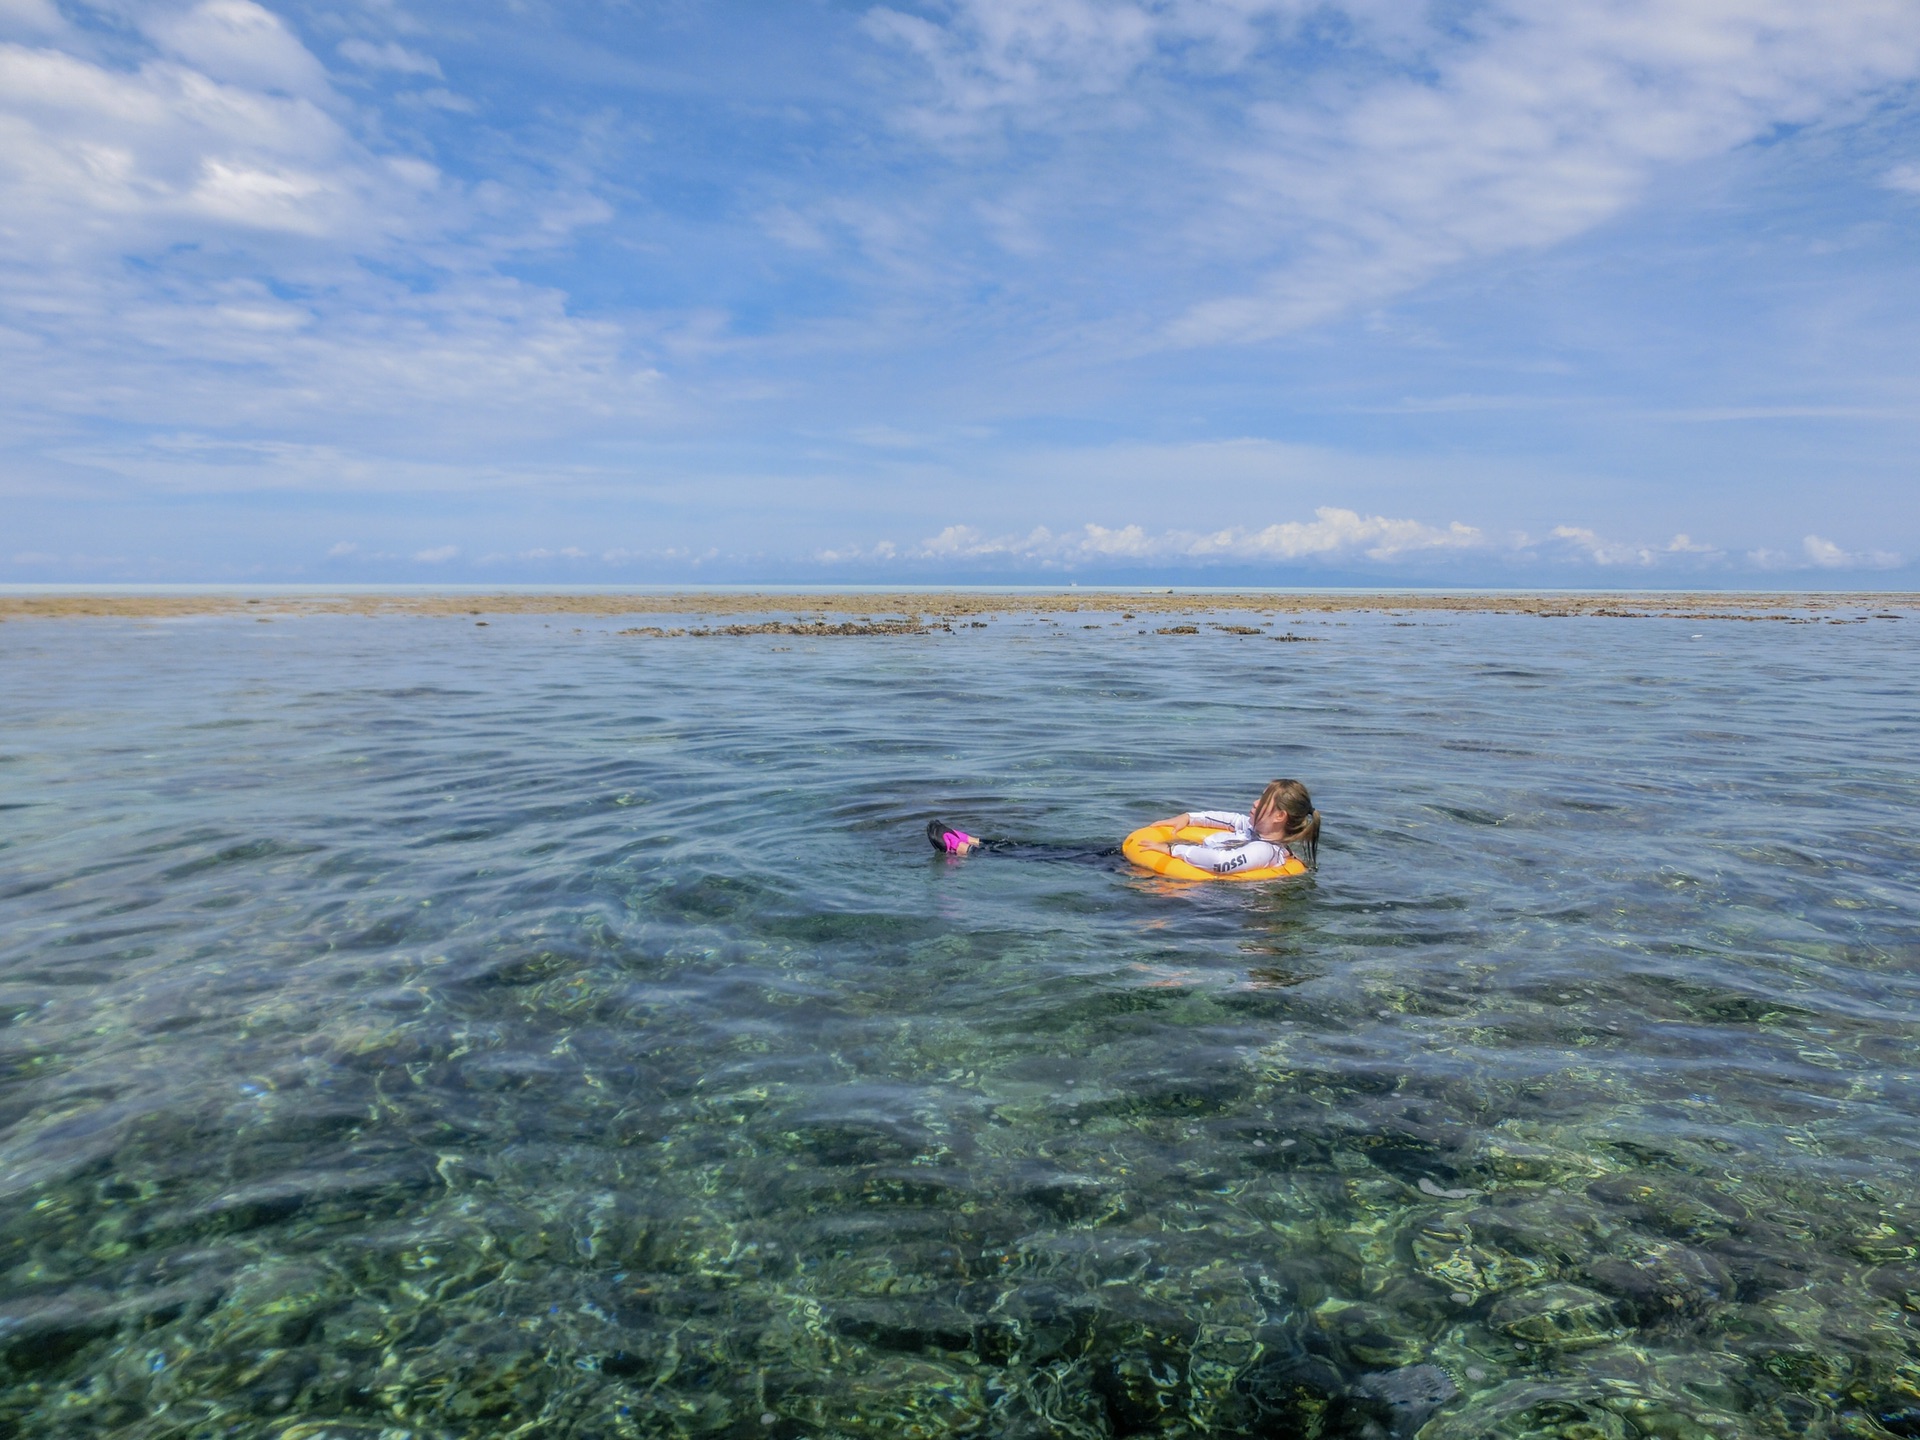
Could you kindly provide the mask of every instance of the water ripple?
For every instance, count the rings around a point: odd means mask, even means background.
[[[1694,641],[1683,622],[1469,617],[1412,631],[1356,617],[1273,655],[1228,631],[1169,637],[1026,623],[924,638],[653,640],[514,617],[481,629],[441,620],[18,624],[0,629],[0,857],[0,1428],[30,1434],[267,1437],[1201,1435],[1680,1437],[1920,1434],[1920,1224],[1912,1118],[1920,1101],[1914,650],[1893,628],[1740,626]],[[1329,821],[1317,878],[1276,887],[1177,887],[1094,857],[930,859],[919,833],[929,816],[1092,851],[1169,807],[1242,802],[1275,772],[1307,779]]]

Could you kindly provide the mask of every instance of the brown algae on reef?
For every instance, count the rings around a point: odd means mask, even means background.
[[[281,590],[250,597],[227,591],[195,593],[181,588],[148,592],[12,594],[0,597],[0,619],[174,618],[234,615],[259,606],[272,615],[417,616],[545,615],[608,618],[645,615],[783,615],[780,621],[700,627],[638,627],[629,633],[650,635],[800,633],[828,635],[907,634],[959,622],[976,629],[982,616],[1111,613],[1125,621],[1139,614],[1204,616],[1234,613],[1289,617],[1412,612],[1435,615],[1496,614],[1557,618],[1649,618],[1784,622],[1900,620],[1920,609],[1920,596],[1894,593],[1568,592],[1157,591],[1150,593],[1073,589],[1053,593],[970,591],[792,593],[752,590],[677,593],[646,591],[379,594]],[[1217,623],[1210,628],[1243,636],[1260,633],[1256,627]],[[1180,625],[1159,633],[1198,633]]]

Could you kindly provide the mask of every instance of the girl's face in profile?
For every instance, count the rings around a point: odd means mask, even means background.
[[[1249,817],[1253,830],[1261,839],[1279,843],[1285,837],[1288,817],[1284,810],[1276,806],[1263,804],[1256,807]]]

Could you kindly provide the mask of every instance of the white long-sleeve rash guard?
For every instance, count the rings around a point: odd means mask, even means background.
[[[1188,811],[1191,824],[1224,827],[1200,843],[1175,843],[1170,848],[1172,854],[1199,868],[1218,874],[1281,866],[1292,856],[1285,845],[1260,839],[1254,834],[1250,815],[1231,812]]]

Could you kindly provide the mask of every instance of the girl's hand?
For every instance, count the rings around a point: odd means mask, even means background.
[[[1184,813],[1176,816],[1154,822],[1155,826],[1164,827],[1176,831],[1187,826],[1191,820],[1190,814]]]
[[[1167,843],[1148,840],[1137,842],[1137,849],[1167,854],[1171,855],[1171,846]]]

